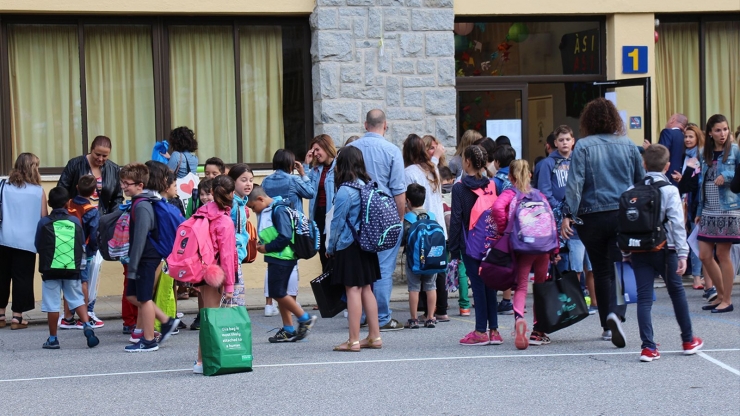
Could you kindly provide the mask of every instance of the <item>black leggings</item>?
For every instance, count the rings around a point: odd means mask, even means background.
[[[9,298],[11,294],[11,281],[12,283],[12,311],[15,313],[22,313],[35,309],[34,284],[33,285],[36,261],[36,253],[0,245],[0,280],[0,308],[6,308],[9,302]]]

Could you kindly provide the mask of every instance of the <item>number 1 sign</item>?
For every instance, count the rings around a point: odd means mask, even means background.
[[[622,72],[625,74],[643,74],[648,72],[648,46],[622,46]]]

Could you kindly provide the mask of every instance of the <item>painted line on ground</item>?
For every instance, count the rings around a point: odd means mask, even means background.
[[[514,359],[548,357],[568,357],[591,356],[624,355],[638,355],[639,351],[615,351],[610,352],[566,353],[538,354],[513,354],[469,356],[434,357],[388,359],[370,360],[341,361],[285,363],[256,365],[252,368],[306,367],[311,366],[344,365],[405,362],[437,361],[487,359]],[[0,379],[0,383],[27,381],[40,381],[66,379],[134,375],[185,372],[192,371],[192,368],[181,369],[159,370],[87,374],[43,377],[8,379]],[[699,355],[739,375],[739,371],[700,352]],[[740,348],[729,348],[725,349],[709,349],[704,352],[733,352],[740,351]],[[664,351],[660,354],[684,354],[680,351]]]
[[[702,351],[700,351],[696,354],[707,360],[732,373],[736,375],[740,376],[740,370],[734,368],[710,356],[706,354]],[[706,350],[711,352],[713,350]]]

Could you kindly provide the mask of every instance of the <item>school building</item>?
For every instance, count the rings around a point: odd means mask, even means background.
[[[185,124],[197,133],[200,160],[216,155],[228,163],[245,162],[267,174],[274,150],[288,147],[301,159],[311,137],[327,132],[339,146],[351,135],[362,133],[365,113],[372,108],[383,108],[389,118],[388,139],[400,144],[409,133],[433,134],[451,150],[464,129],[476,129],[488,136],[509,135],[520,156],[531,160],[544,154],[544,139],[555,126],[568,123],[577,133],[579,112],[590,99],[604,95],[615,101],[633,141],[654,140],[672,112],[681,112],[701,126],[712,113],[726,114],[734,131],[740,124],[740,2],[736,0],[672,0],[597,2],[592,0],[507,2],[476,0],[243,0],[156,0],[100,1],[4,0],[0,5],[0,171],[7,173],[19,152],[32,152],[40,156],[45,180],[51,188],[68,159],[85,153],[95,135],[107,135],[113,140],[112,160],[120,164],[149,160],[154,141],[166,139],[171,128]],[[106,263],[100,295],[120,293],[120,266]],[[261,287],[264,269],[260,261],[245,268],[248,286]],[[302,286],[318,274],[317,258],[301,266]]]

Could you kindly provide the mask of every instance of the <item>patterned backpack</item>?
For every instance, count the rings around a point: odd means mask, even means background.
[[[513,223],[511,238],[511,247],[516,253],[531,254],[542,254],[551,252],[559,247],[559,241],[554,214],[547,201],[540,191],[533,189],[527,194],[523,194],[514,188],[516,195],[512,201],[510,219]]]
[[[465,246],[465,251],[467,255],[477,260],[482,260],[485,256],[493,239],[497,237],[497,232],[496,225],[491,214],[493,205],[497,198],[495,184],[490,181],[486,188],[471,189],[478,197],[470,213],[470,220],[468,229],[464,230]]]
[[[318,228],[315,222],[310,220],[301,212],[293,209],[287,205],[280,204],[276,204],[271,212],[274,217],[277,208],[285,209],[291,218],[292,226],[294,232],[292,241],[290,245],[295,255],[299,259],[309,259],[315,256],[318,252],[320,241],[320,236]]]
[[[403,228],[394,198],[379,188],[377,182],[371,181],[363,186],[357,182],[348,182],[341,185],[350,187],[359,190],[361,196],[360,229],[358,234],[347,217],[345,220],[352,232],[354,240],[358,242],[362,250],[370,252],[381,252],[395,247],[401,236]]]
[[[110,216],[112,220],[117,215],[118,217],[113,224],[113,231],[109,232],[110,238],[106,241],[100,241],[100,248],[104,244],[108,249],[106,258],[106,253],[101,253],[106,260],[123,260],[129,257],[129,236],[131,216],[131,212],[133,209],[133,204],[127,204],[123,209],[104,216],[103,218]],[[101,230],[98,235],[104,235]],[[111,223],[107,221],[105,223]]]

